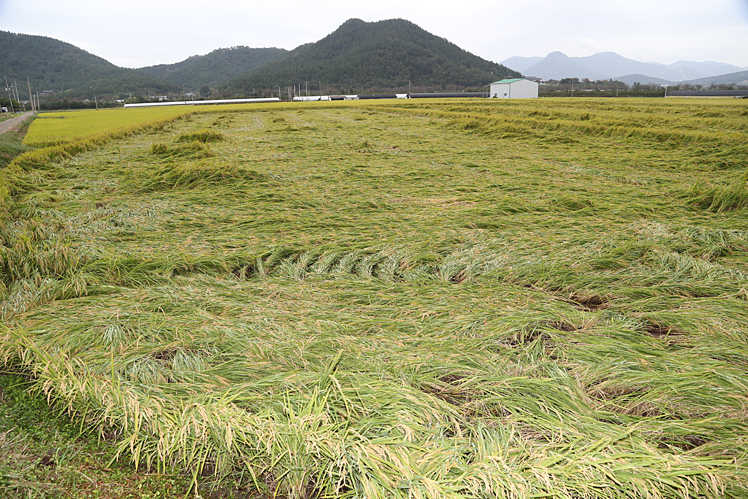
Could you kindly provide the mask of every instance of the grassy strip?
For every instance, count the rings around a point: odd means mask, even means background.
[[[0,169],[6,168],[14,158],[24,153],[28,148],[21,143],[18,132],[7,132],[0,135]]]
[[[0,175],[0,224],[4,224],[9,213],[11,202],[11,194],[12,176],[9,172],[8,167],[14,159],[27,151],[27,147],[22,142],[24,136],[26,135],[31,124],[34,120],[33,117],[24,121],[21,125],[18,130],[0,134],[0,171],[3,175]]]
[[[169,497],[186,495],[189,489],[189,480],[183,477],[148,474],[134,474],[129,466],[114,461],[111,443],[82,431],[79,425],[49,406],[45,396],[28,391],[31,384],[18,375],[0,375],[0,441],[3,451],[0,455],[0,494],[7,499],[24,498],[73,499],[93,497],[106,498]]]

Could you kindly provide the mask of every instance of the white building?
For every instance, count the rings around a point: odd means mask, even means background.
[[[507,79],[494,82],[490,84],[490,98],[538,98],[539,83],[523,78]]]

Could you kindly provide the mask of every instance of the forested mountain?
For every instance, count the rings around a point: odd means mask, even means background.
[[[41,36],[18,34],[0,31],[0,77],[17,80],[21,100],[28,98],[28,87],[25,80],[28,76],[34,93],[52,89],[58,95],[74,98],[93,98],[95,94],[102,95],[122,96],[152,93],[164,93],[180,90],[180,87],[132,69],[120,68],[102,58],[89,53],[70,44],[54,39]]]
[[[140,71],[191,90],[197,90],[204,85],[213,86],[222,83],[267,63],[281,58],[289,53],[287,50],[278,48],[252,48],[244,46],[221,48],[204,55],[197,55],[175,64],[165,64],[141,68]]]
[[[407,88],[410,80],[416,87],[447,88],[453,85],[459,87],[479,87],[506,77],[520,77],[519,73],[499,64],[475,56],[443,38],[432,35],[409,21],[398,19],[367,23],[358,19],[351,19],[340,26],[337,30],[318,42],[297,47],[284,58],[267,64],[230,81],[224,88],[228,93],[248,93],[256,89],[271,89],[309,82],[310,88],[317,88],[321,84],[324,88],[338,91],[384,89]]]

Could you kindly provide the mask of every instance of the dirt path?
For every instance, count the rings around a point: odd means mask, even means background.
[[[27,112],[15,118],[11,118],[0,123],[0,133],[4,133],[15,129],[25,120],[34,114],[31,112]]]

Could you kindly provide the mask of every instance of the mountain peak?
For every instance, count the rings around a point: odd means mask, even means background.
[[[386,89],[407,88],[409,84],[436,89],[451,85],[462,87],[481,87],[500,78],[522,76],[517,72],[474,55],[404,19],[393,19],[374,22],[365,22],[358,19],[349,19],[333,32],[315,43],[297,47],[286,57],[265,66],[260,70],[252,71],[228,83],[230,89],[237,92],[245,92],[254,88],[276,88],[306,81],[328,86],[338,92],[353,88]]]

